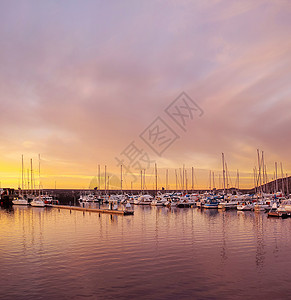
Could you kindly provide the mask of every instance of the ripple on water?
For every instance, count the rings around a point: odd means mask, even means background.
[[[268,219],[265,214],[241,213],[234,211],[203,211],[196,209],[173,209],[135,206],[135,215],[124,217],[51,209],[15,208],[10,212],[0,210],[0,253],[1,257],[0,290],[3,299],[40,299],[44,297],[52,299],[106,299],[127,298],[150,299],[235,299],[264,297],[268,299],[277,295],[290,295],[289,280],[291,273],[291,262],[288,258],[291,244],[291,219],[281,220]]]

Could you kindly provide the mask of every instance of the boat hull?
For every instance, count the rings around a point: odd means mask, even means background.
[[[26,200],[14,200],[12,201],[13,205],[20,205],[27,206],[28,205],[28,201]]]

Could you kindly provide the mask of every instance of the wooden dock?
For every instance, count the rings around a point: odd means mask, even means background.
[[[74,206],[60,205],[50,205],[50,207],[61,209],[73,210],[87,212],[101,213],[119,215],[133,215],[135,211],[131,210],[123,210],[125,211],[119,210],[102,209],[88,208]]]

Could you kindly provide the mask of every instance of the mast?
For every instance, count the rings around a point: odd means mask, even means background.
[[[185,181],[185,166],[183,163],[183,168],[182,183],[182,187],[183,193],[184,195]]]
[[[211,177],[212,173],[210,169],[209,176],[209,192],[211,192]]]
[[[192,187],[191,188],[193,194],[194,188],[194,167],[192,167],[191,172]]]
[[[239,170],[237,168],[237,179],[238,189],[239,191]]]
[[[100,178],[101,180],[100,175],[100,163],[98,166],[98,183],[99,197],[100,195]]]
[[[28,192],[30,188],[30,184],[29,177],[30,177],[29,173],[29,169],[27,169],[27,181],[28,185],[27,190],[27,195],[28,193]]]
[[[223,172],[223,193],[225,196],[225,164],[224,153],[222,153],[222,158]]]
[[[264,192],[266,192],[265,181],[265,170],[264,155],[264,151],[262,151],[262,157],[261,162],[262,160],[261,165],[262,169],[263,183],[263,188]]]
[[[157,165],[155,162],[155,182],[156,196],[157,194],[158,187],[157,172]]]
[[[284,178],[283,171],[282,162],[280,163],[281,171],[282,180],[281,183],[282,186],[281,191],[283,195],[284,193]]]
[[[213,170],[212,174],[213,184],[213,192],[215,188],[215,175]]]
[[[259,172],[258,176],[258,180],[260,188],[260,192],[262,192],[261,177],[261,165],[260,156],[259,149],[257,149],[258,161],[258,169],[259,167],[258,171],[259,169],[258,173]]]
[[[287,196],[289,199],[289,178],[287,172],[286,174],[286,190]]]
[[[141,189],[141,194],[143,194],[143,173],[142,168],[140,172],[141,174],[141,184],[140,191]]]
[[[257,192],[256,186],[257,184],[257,180],[256,175],[257,173],[256,168],[255,166],[253,170],[254,180],[254,189],[256,194]]]
[[[265,172],[265,176],[266,186],[266,191],[265,189],[266,193],[270,193],[269,183],[268,180],[267,170],[266,163],[264,167]]]
[[[40,195],[40,184],[41,186],[40,179],[40,154],[38,155],[39,161],[39,197]]]
[[[187,174],[187,170],[185,170],[185,179],[186,191],[186,195],[188,192],[188,181]]]
[[[145,186],[146,180],[146,169],[144,169],[143,174],[144,174],[143,177],[143,191],[145,191],[146,185]]]
[[[121,166],[121,195],[122,193],[122,185],[123,181],[122,176],[123,175],[122,172],[122,163]]]
[[[278,192],[278,187],[277,172],[277,162],[275,162],[275,184],[276,192]]]
[[[168,192],[168,169],[166,169],[166,192]]]
[[[24,166],[23,157],[23,153],[22,155],[22,192],[23,194],[24,184],[24,172],[23,174],[24,170]]]
[[[34,194],[34,188],[33,175],[33,171],[32,158],[31,160],[31,184],[32,194]]]
[[[177,174],[177,169],[175,169],[175,173],[176,185],[176,193],[178,189],[178,185]]]
[[[228,192],[229,187],[229,183],[228,178],[229,180],[229,175],[226,161],[225,163],[225,167],[226,179],[226,192]]]
[[[104,177],[105,181],[105,185],[104,189],[105,191],[105,195],[107,195],[107,187],[106,180],[107,182],[106,171],[107,167],[105,164],[105,173]]]

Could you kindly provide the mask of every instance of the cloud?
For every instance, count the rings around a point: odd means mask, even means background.
[[[11,1],[1,1],[1,10],[0,103],[1,107],[0,130],[2,160],[18,161],[21,153],[32,155],[40,153],[54,164],[62,160],[85,172],[94,173],[97,163],[108,164],[114,171],[117,167],[114,158],[133,140],[139,140],[138,136],[158,115],[163,116],[163,111],[182,91],[186,91],[204,109],[204,116],[195,121],[185,134],[176,129],[181,136],[180,140],[169,149],[161,159],[154,156],[162,166],[167,162],[174,168],[184,163],[189,165],[195,163],[202,169],[220,169],[220,152],[227,152],[232,167],[251,171],[256,159],[256,148],[260,147],[267,153],[268,163],[273,166],[273,160],[283,160],[287,170],[291,168],[288,151],[291,145],[288,136],[290,129],[290,44],[289,39],[291,27],[289,15],[291,8],[287,1],[268,2],[264,1],[195,1],[148,1],[137,5],[133,0],[120,3],[104,3],[100,1],[88,1],[82,5],[77,2],[55,1],[36,4],[30,1],[19,2],[16,7]],[[69,165],[57,167],[59,175],[74,171]]]

